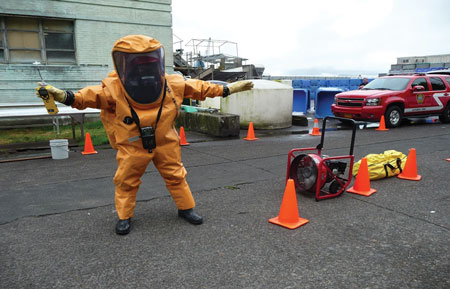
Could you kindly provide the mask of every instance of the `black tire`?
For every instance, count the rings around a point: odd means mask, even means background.
[[[396,105],[393,105],[388,107],[385,113],[385,126],[389,128],[393,128],[397,127],[401,124],[403,117],[403,111],[400,107]]]
[[[443,123],[450,123],[450,102],[449,102],[446,107],[442,113],[439,117],[439,120]]]

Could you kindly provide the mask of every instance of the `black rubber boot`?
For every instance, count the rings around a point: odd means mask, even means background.
[[[194,212],[193,209],[190,209],[186,210],[178,210],[178,216],[184,219],[190,223],[195,225],[199,225],[203,223],[203,218],[199,215]]]
[[[131,219],[126,219],[122,220],[119,220],[117,223],[115,228],[116,234],[123,235],[125,235],[129,233],[131,229]]]

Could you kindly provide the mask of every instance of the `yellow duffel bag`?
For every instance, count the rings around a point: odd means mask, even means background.
[[[401,173],[404,167],[406,162],[407,156],[401,152],[394,150],[388,150],[381,154],[369,154],[365,156],[367,160],[370,180],[380,179],[397,175]],[[353,164],[353,169],[352,173],[355,177],[358,172],[360,166],[361,160]]]

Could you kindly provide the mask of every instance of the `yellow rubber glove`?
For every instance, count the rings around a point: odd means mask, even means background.
[[[232,83],[229,85],[228,86],[229,90],[229,94],[231,94],[243,91],[251,90],[253,87],[254,86],[252,82],[251,81],[243,80],[244,81],[239,81]]]
[[[47,90],[47,92],[53,96],[55,100],[61,103],[64,103],[66,99],[66,92],[60,89],[54,87],[48,84],[42,83],[38,83],[39,86],[35,88],[36,90],[36,95],[40,98],[42,98],[39,92],[40,89],[43,88]]]

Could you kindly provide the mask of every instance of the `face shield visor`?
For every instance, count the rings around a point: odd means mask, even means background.
[[[113,58],[117,73],[128,95],[135,101],[140,104],[150,104],[156,102],[160,96],[164,86],[164,52],[163,48],[159,48],[158,50],[146,53],[127,53],[117,51],[113,52]]]

